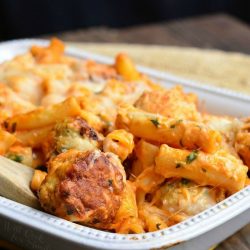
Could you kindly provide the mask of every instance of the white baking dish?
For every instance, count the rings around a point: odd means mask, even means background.
[[[158,249],[191,249],[204,250],[228,237],[242,227],[250,222],[250,185],[242,190],[226,199],[215,206],[183,222],[169,228],[155,232],[143,234],[131,235],[124,235],[106,232],[78,225],[37,210],[25,206],[0,196],[0,236],[27,249],[75,249]],[[166,86],[171,86],[177,83],[183,85],[185,90],[197,93],[200,98],[206,105],[206,110],[215,114],[226,114],[240,117],[250,115],[248,107],[250,103],[250,96],[240,94],[227,90],[203,85],[165,73],[143,67],[138,67],[140,71],[145,73],[156,79],[162,84]],[[33,44],[45,45],[48,41],[29,39],[6,42],[0,44],[0,61],[10,59],[15,55],[25,52]],[[90,58],[105,63],[111,63],[113,59],[89,53],[73,48],[67,48],[67,53],[73,56],[84,58]]]

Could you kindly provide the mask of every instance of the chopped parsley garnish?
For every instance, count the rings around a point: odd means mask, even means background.
[[[99,90],[94,92],[96,94],[100,94],[104,91],[103,90]]]
[[[160,229],[161,223],[157,223],[156,226],[156,227],[159,231],[161,228]]]
[[[66,144],[62,145],[61,147],[57,147],[56,150],[58,154],[64,153],[65,152],[69,150],[68,145],[64,145]]]
[[[183,178],[182,177],[181,182],[183,185],[187,185],[190,181],[187,179]]]
[[[72,215],[74,212],[74,208],[72,207],[67,206],[66,210],[67,214],[68,215]]]
[[[189,164],[193,162],[198,156],[198,152],[200,151],[197,150],[193,150],[186,158],[186,163]]]
[[[23,157],[21,155],[11,154],[7,156],[9,159],[20,163],[23,161]]]
[[[112,178],[111,180],[110,178],[108,181],[109,186],[112,186],[113,182]]]
[[[46,172],[47,171],[47,167],[43,165],[39,165],[35,168],[38,170],[45,171]]]
[[[176,162],[176,168],[178,168],[182,167],[182,163],[178,162],[177,164]]]
[[[100,222],[100,220],[98,218],[94,218],[93,220],[93,224],[101,223]]]
[[[203,128],[199,125],[196,125],[196,128],[197,126],[200,130],[201,129]]]
[[[109,127],[113,125],[113,123],[109,121],[107,121],[106,124],[107,127]]]
[[[176,123],[171,125],[170,128],[174,128],[184,120],[181,119],[179,120],[177,120]]]
[[[149,120],[154,124],[154,126],[158,128],[158,127],[160,124],[157,118]]]

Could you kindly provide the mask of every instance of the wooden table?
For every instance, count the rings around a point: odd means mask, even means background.
[[[128,43],[151,44],[164,45],[187,46],[205,48],[213,48],[228,51],[236,51],[250,54],[250,30],[247,25],[227,15],[219,14],[221,15],[213,15],[187,19],[163,23],[132,27],[133,28],[113,29],[103,27],[86,29],[54,34],[65,41],[82,42],[99,42]]]
[[[129,28],[119,29],[121,30],[111,29],[105,27],[95,28],[59,33],[41,37],[48,38],[52,36],[57,36],[65,41],[80,42],[103,42],[153,44],[164,45],[187,46],[205,48],[213,48],[228,51],[236,51],[250,54],[250,30],[248,26],[233,18],[226,15],[221,14],[217,15],[213,15],[187,19],[165,23],[155,24]],[[218,246],[217,250],[250,250],[250,224],[234,235],[223,242]]]

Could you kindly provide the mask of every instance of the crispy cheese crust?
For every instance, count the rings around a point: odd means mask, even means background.
[[[199,114],[196,106],[197,104],[197,97],[192,94],[184,94],[182,88],[179,86],[177,86],[168,90],[157,90],[144,92],[142,96],[139,98],[135,104],[135,106],[145,111],[152,113],[157,113],[167,117],[171,117],[177,119],[183,119],[192,120],[196,121],[200,119],[200,114]]]

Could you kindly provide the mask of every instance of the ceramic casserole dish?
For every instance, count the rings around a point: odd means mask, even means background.
[[[1,237],[26,249],[75,249],[159,249],[193,249],[204,250],[223,240],[250,222],[250,185],[214,206],[184,221],[169,228],[150,233],[125,235],[102,231],[72,223],[38,210],[26,206],[0,196],[0,233]],[[144,67],[138,66],[138,70],[148,75],[159,82],[164,86],[168,87],[178,84],[182,85],[185,91],[190,91],[198,95],[202,102],[205,102],[207,111],[217,115],[223,114],[241,117],[249,115],[250,96],[232,92],[232,91],[204,85],[168,74]],[[0,62],[10,59],[14,56],[26,52],[33,44],[42,45],[47,45],[48,41],[29,39],[0,43]],[[80,58],[87,58],[95,60],[102,63],[112,63],[112,59],[102,56],[90,53],[74,48],[67,47],[66,54]]]

